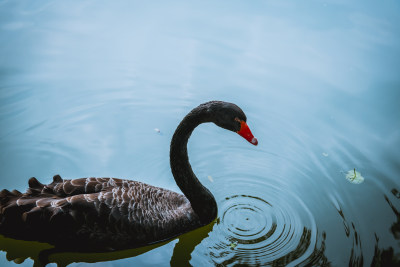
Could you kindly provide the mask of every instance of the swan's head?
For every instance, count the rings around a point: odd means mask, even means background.
[[[232,103],[225,102],[219,101],[213,101],[208,109],[211,113],[213,118],[213,122],[218,126],[223,128],[237,133],[251,143],[251,144],[256,145],[258,144],[258,140],[254,137],[249,128],[246,122],[247,118],[241,108],[236,105]]]

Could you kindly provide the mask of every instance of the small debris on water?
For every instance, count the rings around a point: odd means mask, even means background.
[[[328,153],[324,152],[321,154],[325,157],[328,157],[330,155]]]
[[[231,249],[233,249],[237,246],[238,242],[236,241],[232,242],[230,245]]]
[[[158,133],[162,132],[159,130],[161,129],[156,128],[154,130]]]
[[[354,169],[353,170],[349,170],[346,175],[346,179],[350,182],[354,184],[359,184],[363,182],[364,181],[364,177],[358,172]]]
[[[211,177],[213,176],[208,175],[208,179],[212,182],[214,182],[213,178]]]

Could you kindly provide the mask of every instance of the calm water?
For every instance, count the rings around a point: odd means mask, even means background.
[[[201,233],[192,233],[134,257],[136,251],[114,256],[97,255],[91,260],[70,256],[69,261],[104,261],[95,266],[167,266],[189,261],[193,266],[274,265],[367,266],[400,260],[400,34],[400,5],[398,1],[310,1],[300,4],[296,1],[209,1],[194,2],[162,1],[147,3],[128,1],[81,1],[73,3],[46,1],[0,1],[0,188],[26,190],[28,178],[34,176],[47,184],[56,173],[66,178],[94,176],[128,178],[179,191],[169,170],[169,143],[175,128],[186,113],[202,102],[217,99],[236,103],[246,112],[249,126],[260,142],[256,148],[238,136],[210,124],[202,125],[195,131],[189,143],[190,160],[195,173],[216,197],[219,207],[219,220]],[[0,266],[33,265],[29,251],[33,245],[10,247],[2,240],[0,256]],[[366,179],[360,184],[350,183],[345,177],[347,172],[354,169]]]

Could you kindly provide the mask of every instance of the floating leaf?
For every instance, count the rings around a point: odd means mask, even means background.
[[[211,178],[213,177],[209,175],[208,178],[211,182],[214,182],[213,178]]]
[[[237,246],[238,242],[236,241],[232,242],[230,245],[231,249],[233,249]]]
[[[355,169],[348,171],[346,175],[346,179],[350,182],[354,184],[359,184],[363,182],[364,181],[364,177],[358,172]]]

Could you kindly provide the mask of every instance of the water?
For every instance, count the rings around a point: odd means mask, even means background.
[[[202,102],[215,99],[237,103],[245,112],[250,126],[260,145],[254,147],[238,136],[210,124],[198,126],[189,143],[190,161],[196,174],[217,199],[219,210],[218,220],[214,224],[148,251],[130,251],[105,255],[65,255],[64,263],[101,261],[95,266],[159,266],[178,265],[188,261],[194,266],[274,265],[367,266],[400,261],[400,107],[400,6],[397,1],[374,2],[370,1],[309,1],[305,4],[294,1],[208,1],[185,3],[177,1],[143,3],[131,1],[106,2],[84,1],[72,4],[62,2],[0,1],[0,188],[26,190],[28,178],[34,176],[47,184],[57,172],[64,178],[107,176],[133,179],[179,192],[169,169],[169,143],[175,128],[186,113]],[[31,265],[40,245],[13,243],[2,238],[0,266]],[[355,168],[366,179],[360,184],[351,184],[345,174]]]

